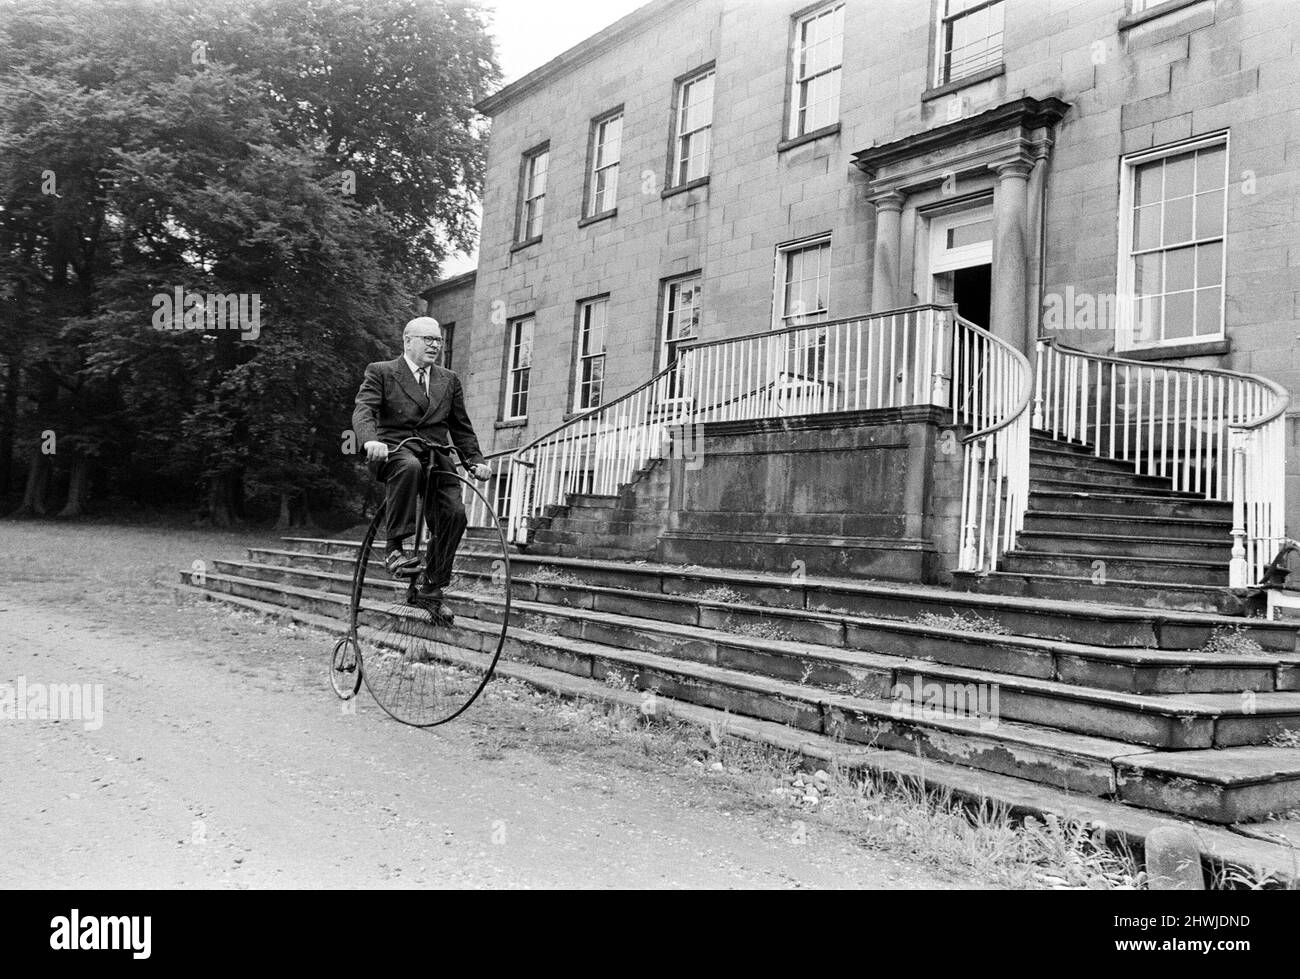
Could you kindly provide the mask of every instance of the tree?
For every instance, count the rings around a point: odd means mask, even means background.
[[[21,450],[29,466],[22,509],[41,513],[52,477],[67,486],[62,515],[79,515],[97,484],[104,494],[184,499],[220,525],[249,512],[277,514],[281,523],[303,522],[313,510],[356,490],[360,468],[340,451],[361,366],[388,353],[416,288],[434,274],[445,253],[472,245],[472,206],[483,176],[484,131],[472,108],[499,80],[482,12],[472,5],[396,0],[156,4],[140,0],[23,0],[9,5],[0,30],[0,468],[0,489],[15,488],[10,465]],[[155,330],[158,303],[179,295],[236,297],[259,317],[260,331]],[[55,456],[38,452],[36,438],[50,429],[58,436]]]

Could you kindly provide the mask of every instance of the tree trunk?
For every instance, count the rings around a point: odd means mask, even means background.
[[[232,510],[232,496],[231,477],[227,475],[214,477],[209,480],[208,507],[208,518],[211,526],[222,527],[229,527],[235,522]]]
[[[90,466],[89,461],[84,455],[78,453],[74,455],[65,505],[58,516],[62,518],[71,518],[80,517],[83,513],[86,500],[88,495]]]
[[[29,515],[44,516],[46,512],[45,501],[51,467],[49,457],[38,451],[33,455],[29,470],[23,500],[14,516],[25,516]]]
[[[14,442],[17,419],[18,388],[20,379],[20,359],[15,351],[10,351],[3,408],[0,412],[0,499],[8,497],[15,487],[13,455]]]
[[[303,491],[301,495],[299,525],[303,527],[310,527],[314,526],[313,516],[310,507],[309,498],[307,492]]]
[[[289,529],[292,525],[291,515],[290,498],[287,492],[282,491],[279,495],[280,504],[279,509],[279,516],[273,528],[277,531],[281,531]]]

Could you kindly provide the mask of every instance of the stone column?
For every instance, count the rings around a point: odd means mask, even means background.
[[[997,182],[994,200],[994,227],[991,317],[990,329],[993,333],[1027,354],[1033,348],[1028,336],[1027,296],[1029,251],[1027,245],[1027,228],[1028,178],[1032,168],[1028,162],[1018,161],[996,166]]]
[[[1047,219],[1047,162],[1052,150],[1052,136],[1050,132],[1042,131],[1034,141],[1034,170],[1029,176],[1029,283],[1025,306],[1027,341],[1029,345],[1024,351],[1031,367],[1034,363],[1039,327],[1043,317],[1043,266],[1046,257],[1043,253],[1043,229]]]
[[[876,231],[873,258],[872,293],[872,311],[882,311],[897,307],[901,221],[901,211],[905,196],[896,190],[871,199],[876,207]]]

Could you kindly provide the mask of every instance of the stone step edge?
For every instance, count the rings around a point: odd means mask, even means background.
[[[1029,613],[1040,612],[1110,622],[1149,622],[1159,624],[1191,624],[1199,626],[1249,626],[1295,635],[1300,629],[1296,624],[1207,612],[1160,609],[1116,603],[1077,602],[1028,596],[990,595],[926,585],[907,585],[867,579],[838,579],[810,576],[795,581],[789,576],[767,572],[648,562],[628,563],[550,555],[521,554],[511,554],[511,562],[575,567],[649,574],[664,577],[685,577],[715,583],[739,582],[783,589],[815,589],[852,592],[879,597],[899,597],[993,610],[1009,608]],[[358,547],[361,542],[326,538],[281,537],[281,540]]]
[[[1005,553],[1005,557],[1031,556],[1035,560],[1046,558],[1092,561],[1096,560],[1117,563],[1140,563],[1177,568],[1191,568],[1202,570],[1222,571],[1226,574],[1228,570],[1227,562],[1151,556],[1137,556],[1106,553],[1083,553],[1077,552],[1024,550],[1018,548]],[[1172,584],[1184,585],[1180,581]],[[1214,545],[1218,542],[1205,542]]]
[[[850,748],[828,736],[664,697],[657,697],[655,711],[706,728],[852,770],[867,771],[876,776],[908,778],[977,806],[986,799],[1006,806],[1013,816],[1083,821],[1089,829],[1102,828],[1108,842],[1140,850],[1151,831],[1175,823],[1193,830],[1203,859],[1244,870],[1255,868],[1285,884],[1299,879],[1293,849],[1212,824],[1155,812],[1092,797],[1079,796],[1035,782],[920,757],[890,749]],[[495,672],[559,696],[642,709],[641,692],[618,691],[599,681],[586,679],[532,664],[500,660]],[[180,583],[174,589],[275,617],[284,617],[340,636],[345,632],[341,622],[321,616]]]
[[[1088,575],[1061,575],[1042,572],[1001,571],[987,572],[989,577],[996,576],[1007,578],[1023,578],[1052,583],[1093,585],[1098,588],[1117,587],[1147,590],[1170,590],[1218,595],[1229,594],[1244,598],[1247,589],[1233,589],[1225,585],[1211,585],[1187,583],[1174,581],[1144,581],[1113,578],[1108,576],[1104,584],[1095,584]],[[1065,555],[1082,559],[1102,560],[1106,556],[1098,555]],[[1033,552],[1025,551],[1026,555],[1042,556],[1043,552]],[[965,576],[975,575],[975,572],[953,572]],[[1244,617],[1228,617],[1240,624]],[[1117,559],[1112,555],[1111,560]]]
[[[705,627],[660,622],[652,619],[524,600],[512,599],[512,611],[602,622],[619,627],[669,634],[677,634],[715,643],[721,641],[758,652],[770,647],[792,656],[814,658],[849,666],[860,656],[859,666],[919,673],[935,678],[987,684],[1057,699],[1104,706],[1150,716],[1211,718],[1300,714],[1300,703],[1289,704],[1285,701],[1300,701],[1300,694],[1290,691],[1258,692],[1251,707],[1242,704],[1240,694],[1132,694],[944,664],[924,660],[828,646],[801,641],[756,639]],[[303,597],[326,598],[346,603],[346,596],[260,579],[209,572],[209,577],[226,578],[294,592]],[[1233,703],[1233,710],[1189,702],[1181,698],[1205,699],[1220,696]],[[302,575],[348,581],[346,576],[304,569],[290,569]],[[654,652],[650,654],[674,662],[695,662]],[[845,696],[827,688],[818,688],[831,697]],[[1269,699],[1285,698],[1283,704],[1270,704]],[[751,674],[780,683],[786,682],[759,674]],[[281,566],[262,566],[272,570],[286,570]]]
[[[1070,541],[1095,541],[1103,543],[1134,543],[1134,538],[1124,535],[1068,531],[1021,530],[1017,536],[1018,541],[1026,537],[1050,537],[1054,539]],[[1218,541],[1194,538],[1179,538],[1169,537],[1138,542],[1204,548],[1231,548],[1231,540]]]
[[[1174,668],[1184,666],[1227,669],[1242,666],[1257,668],[1300,667],[1300,654],[1270,653],[1263,655],[1206,653],[1199,651],[1098,645],[1032,636],[971,631],[956,632],[907,620],[735,602],[722,602],[687,594],[672,594],[583,583],[580,588],[612,596],[627,596],[648,601],[735,609],[778,619],[788,618],[833,623],[839,622],[977,645],[1002,644],[1035,653],[1062,654],[1125,666]],[[722,632],[747,646],[759,649],[764,642],[777,642]],[[574,585],[522,577],[518,580],[553,588],[580,587]],[[304,552],[258,547],[247,549],[252,552],[294,556]],[[855,654],[868,651],[800,640],[808,645],[829,650],[851,649]],[[260,562],[223,559],[223,563],[256,567]],[[940,666],[944,665],[928,660],[916,660]],[[294,569],[307,574],[313,569]],[[337,575],[344,580],[349,580],[349,575]],[[282,569],[285,565],[264,565]]]
[[[1171,495],[1107,493],[1076,490],[1035,489],[1030,492],[1031,505],[1035,498],[1093,498],[1105,501],[1136,504],[1148,503],[1157,504],[1179,504],[1193,506],[1205,505],[1224,510],[1226,514],[1221,518],[1169,516],[1138,514],[1112,514],[1108,516],[1143,521],[1157,520],[1217,524],[1223,521],[1231,522],[1230,504],[1194,496],[1190,498]]]
[[[1082,733],[1056,729],[1022,721],[998,719],[996,729],[985,729],[983,719],[946,717],[885,700],[853,696],[819,688],[808,688],[783,680],[719,666],[575,638],[538,633],[512,628],[510,638],[589,659],[615,662],[623,668],[641,670],[651,669],[765,697],[799,703],[823,716],[828,709],[844,710],[879,721],[902,722],[960,737],[1022,746],[1063,759],[1076,759],[1107,768],[1111,792],[1114,788],[1116,766],[1122,758],[1150,755],[1161,750],[1148,745],[1131,744]],[[273,582],[209,573],[209,582],[227,582],[251,586],[263,591],[297,592],[317,600],[335,598]],[[458,618],[458,625],[469,631],[496,634],[495,623]],[[384,605],[370,602],[370,611],[385,611]],[[287,606],[271,605],[275,608],[296,611]],[[226,594],[213,589],[206,589],[219,595]]]

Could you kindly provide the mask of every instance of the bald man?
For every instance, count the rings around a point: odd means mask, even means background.
[[[430,316],[411,319],[403,329],[403,355],[393,360],[369,364],[355,400],[352,427],[366,454],[369,471],[385,485],[387,505],[385,568],[396,577],[414,577],[418,572],[418,560],[403,548],[404,541],[414,533],[417,491],[421,484],[423,466],[430,463],[428,450],[423,445],[407,445],[395,454],[389,450],[407,437],[420,436],[436,443],[454,445],[475,479],[482,481],[490,476],[465,407],[462,386],[457,374],[436,364],[442,348],[442,334],[438,321]],[[419,601],[434,614],[449,618],[441,608],[443,593],[450,581],[453,560],[466,526],[466,515],[461,499],[461,482],[449,479],[434,479],[432,506],[426,506],[426,522],[441,545],[430,549],[427,567],[418,591]],[[455,471],[449,452],[435,452],[431,463],[442,471]]]

